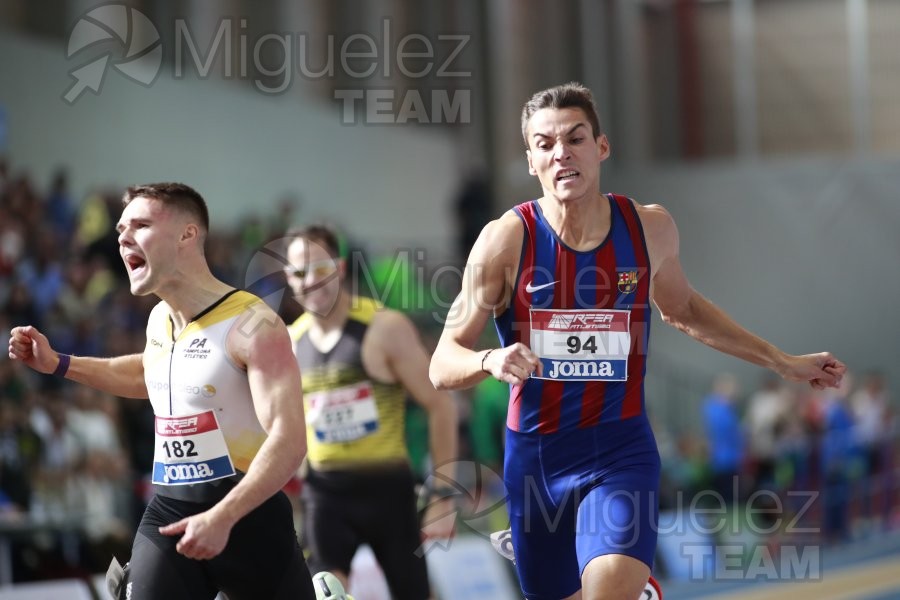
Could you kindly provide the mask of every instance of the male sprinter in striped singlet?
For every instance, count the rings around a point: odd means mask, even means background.
[[[209,222],[206,204],[196,190],[182,184],[165,183],[128,188],[123,200],[125,206],[117,226],[121,254],[135,295],[156,294],[161,300],[150,313],[144,353],[107,359],[63,356],[52,349],[46,337],[32,327],[13,328],[8,355],[40,372],[57,374],[121,397],[149,398],[155,412],[156,436],[153,474],[154,494],[141,520],[123,580],[118,584],[118,598],[133,600],[212,600],[220,590],[233,600],[316,598],[311,579],[296,539],[290,502],[281,490],[300,465],[306,450],[300,378],[285,324],[258,298],[213,278],[203,253]]]
[[[355,295],[345,288],[346,262],[340,257],[338,240],[332,231],[319,225],[289,232],[287,280],[305,313],[289,328],[302,374],[309,453],[304,499],[304,523],[301,537],[314,569],[331,571],[346,585],[353,556],[361,543],[370,544],[396,600],[425,600],[430,594],[424,555],[418,551],[423,538],[447,538],[452,534],[454,519],[452,501],[453,461],[456,457],[458,417],[451,395],[435,390],[428,378],[428,356],[411,321],[399,312],[386,309],[371,299]],[[405,414],[407,393],[427,410],[432,457],[437,475],[427,480],[447,482],[432,489],[421,532],[417,518],[413,476],[405,443]]]
[[[792,357],[744,329],[690,286],[680,265],[678,231],[669,213],[659,205],[641,205],[625,197],[599,193],[600,164],[610,155],[610,144],[601,130],[590,90],[573,83],[538,92],[523,106],[522,125],[529,171],[542,185],[543,197],[517,206],[486,226],[471,251],[462,286],[431,363],[430,376],[438,389],[466,388],[491,375],[511,385],[504,473],[516,563],[522,589],[529,600],[571,598],[628,600],[638,598],[650,575],[656,544],[659,456],[645,410],[643,386],[652,299],[666,322],[716,349],[769,368],[791,381],[807,381],[815,388],[838,385],[846,367],[828,353]],[[489,316],[493,314],[503,347],[482,351],[472,350]]]

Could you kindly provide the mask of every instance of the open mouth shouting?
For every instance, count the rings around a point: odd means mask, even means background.
[[[129,254],[123,257],[126,264],[130,275],[139,275],[146,269],[146,260],[142,257],[136,254]]]

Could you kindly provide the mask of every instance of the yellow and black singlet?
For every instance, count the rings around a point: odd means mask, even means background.
[[[399,384],[376,381],[366,373],[361,356],[362,343],[369,325],[380,307],[378,303],[369,298],[355,297],[339,340],[328,352],[320,352],[310,340],[308,334],[312,321],[310,314],[304,314],[289,327],[297,360],[301,371],[307,431],[308,457],[309,465],[318,470],[363,468],[409,462],[405,439],[405,391]]]

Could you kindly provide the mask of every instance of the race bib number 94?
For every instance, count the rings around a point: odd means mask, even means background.
[[[175,417],[155,417],[156,428],[154,460],[152,479],[153,484],[168,485],[180,485],[201,483],[220,479],[234,475],[235,471],[223,436],[213,411]]]
[[[629,310],[592,309],[588,310],[532,309],[530,347],[541,360],[543,367],[542,379],[569,381],[623,381],[627,379],[628,358],[631,346]]]

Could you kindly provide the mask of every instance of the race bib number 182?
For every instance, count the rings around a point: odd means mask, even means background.
[[[530,347],[540,359],[543,367],[542,379],[569,381],[623,381],[627,379],[628,360],[631,344],[629,310],[592,309],[588,310],[532,309]]]
[[[234,475],[235,471],[223,435],[213,411],[209,410],[201,413],[174,417],[155,416],[156,430],[154,460],[152,478],[153,483],[163,485],[178,485],[193,484],[212,481]]]

